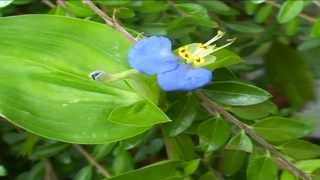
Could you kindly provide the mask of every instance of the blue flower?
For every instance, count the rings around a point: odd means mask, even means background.
[[[202,68],[194,68],[190,65],[184,64],[179,64],[179,66],[174,70],[158,74],[158,82],[161,88],[166,91],[188,91],[196,89],[206,85],[213,79],[213,75],[212,72],[206,69]]]
[[[137,42],[134,47],[130,50],[129,55],[129,64],[135,69],[143,73],[150,75],[157,74],[169,71],[175,69],[178,65],[179,58],[172,53],[172,45],[170,39],[163,37],[153,36],[148,38],[143,39]]]

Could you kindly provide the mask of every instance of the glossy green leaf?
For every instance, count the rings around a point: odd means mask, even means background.
[[[231,29],[238,32],[245,33],[260,33],[264,31],[263,27],[256,24],[252,22],[235,22],[233,23],[227,23],[226,26]]]
[[[276,114],[278,111],[277,106],[273,103],[270,101],[265,101],[265,102],[258,104],[246,106],[233,106],[226,108],[226,109],[234,114],[238,117],[249,120],[258,120],[272,114]]]
[[[297,16],[298,16],[301,11],[303,10],[304,6],[304,2],[301,0],[286,0],[285,3],[283,3],[277,16],[277,18],[278,22],[283,23],[285,23],[291,20]]]
[[[278,146],[278,149],[287,155],[288,155],[298,160],[309,159],[315,158],[320,156],[320,146],[303,140],[293,140]]]
[[[295,164],[297,168],[298,168],[309,174],[313,173],[313,172],[318,170],[320,167],[320,159],[315,159],[311,160],[308,160],[300,161]],[[280,179],[283,180],[298,180],[298,178],[294,176],[291,172],[287,171],[283,171],[283,172]],[[313,179],[316,180],[318,179]]]
[[[110,178],[110,180],[118,180],[139,179],[144,179],[161,180],[173,178],[180,178],[185,177],[191,174],[197,169],[199,162],[199,160],[195,160],[186,162],[173,160],[167,160],[169,161],[164,161],[147,166],[144,167],[121,175]]]
[[[311,126],[302,120],[298,119],[300,120],[290,118],[280,117],[275,116],[273,117],[269,117],[257,122],[253,125],[253,129],[259,134],[269,141],[274,142],[282,142],[302,137],[310,133],[311,131]]]
[[[208,69],[213,70],[220,68],[225,67],[227,67],[236,64],[242,63],[245,62],[241,59],[242,58],[233,52],[229,50],[225,49],[222,49],[212,54],[212,56],[208,56],[207,58],[209,58],[208,60],[210,61],[210,58],[213,58],[212,63],[210,63],[204,66]]]
[[[277,179],[278,168],[275,162],[271,158],[270,156],[266,155],[262,155],[254,153],[255,154],[251,154],[250,159],[248,164],[247,173],[247,179],[250,180],[273,180]]]
[[[223,151],[221,160],[220,161],[220,168],[224,175],[225,174],[227,176],[231,176],[235,174],[241,170],[246,163],[247,157],[247,153],[243,151],[233,150],[227,150]]]
[[[249,137],[242,131],[241,132],[237,134],[233,137],[232,137],[228,143],[225,148],[227,149],[234,150],[239,150],[251,153],[253,149],[253,145]]]
[[[320,36],[320,19],[318,20],[314,23],[312,27],[311,34],[312,37],[316,37],[319,38]]]
[[[231,126],[224,119],[220,118],[212,118],[202,123],[201,123],[198,128],[198,133],[200,140],[200,144],[203,149],[207,151],[214,151],[220,148],[225,144],[226,144],[228,140],[231,135]]]
[[[81,169],[80,170],[77,175],[76,174],[75,180],[92,180],[93,173],[92,171],[92,167],[90,166],[86,166],[88,167],[85,167]]]
[[[211,100],[227,105],[236,106],[245,106],[257,104],[261,103],[269,99],[271,96],[268,92],[262,89],[252,85],[243,83],[242,82],[232,81],[220,81],[214,83],[210,86],[203,90]]]
[[[106,143],[116,141],[137,135],[148,129],[154,124],[168,121],[167,117],[156,105],[159,91],[154,87],[154,80],[142,75],[138,75],[129,79],[108,83],[97,82],[92,80],[87,76],[93,71],[100,70],[111,73],[121,72],[128,69],[127,56],[128,50],[131,46],[130,42],[121,34],[113,29],[101,24],[83,20],[59,16],[39,15],[28,15],[22,16],[0,18],[0,47],[2,51],[0,57],[2,64],[0,68],[0,114],[13,123],[38,135],[63,141],[78,143]]]
[[[7,6],[11,4],[14,0],[1,0],[0,3],[0,8],[6,7]]]
[[[167,115],[173,120],[170,124],[169,122],[165,128],[165,129],[169,135],[170,136],[177,136],[189,127],[195,119],[199,106],[198,100],[197,99],[194,95],[190,94],[185,99],[173,104],[173,107],[169,109]]]
[[[255,16],[255,22],[259,23],[263,23],[272,15],[273,11],[273,6],[269,4],[266,4],[262,6],[258,11]]]
[[[289,101],[293,106],[298,108],[302,106],[308,101],[313,99],[315,95],[314,90],[314,83],[311,71],[310,70],[302,56],[295,50],[286,45],[282,44],[278,42],[274,42],[272,46],[266,57],[266,65],[268,77],[272,83],[274,88],[278,91],[284,96],[288,98]]]

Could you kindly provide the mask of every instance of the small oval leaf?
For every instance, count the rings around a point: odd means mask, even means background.
[[[301,11],[303,10],[304,6],[304,1],[300,0],[286,0],[286,2],[282,4],[282,5],[278,14],[277,18],[278,22],[283,23],[285,23],[291,20],[297,16],[298,16]]]
[[[302,137],[306,135],[311,132],[311,126],[306,123],[302,120],[298,120],[289,118],[273,116],[274,117],[269,117],[259,121],[253,125],[253,129],[259,134],[268,140],[272,142],[282,142]]]
[[[210,86],[203,90],[211,100],[227,105],[236,106],[245,106],[257,104],[261,103],[269,99],[271,96],[268,92],[262,89],[255,86],[235,81],[218,81],[220,82],[215,82]]]

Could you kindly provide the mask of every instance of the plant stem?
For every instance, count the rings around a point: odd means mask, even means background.
[[[216,111],[217,112],[224,116],[225,120],[227,120],[231,123],[244,130],[250,137],[256,141],[263,147],[272,153],[279,166],[283,168],[283,169],[287,169],[297,176],[302,178],[304,180],[312,180],[311,177],[306,174],[301,170],[297,168],[294,164],[287,160],[280,152],[276,150],[276,148],[254,132],[249,126],[243,123],[225,110],[217,104],[206,97],[206,95],[201,92],[197,92],[197,94],[202,101],[203,101],[203,105],[209,113],[216,115]],[[131,42],[136,42],[136,39],[129,33],[116,21],[114,17],[112,18],[114,19],[111,18],[97,7],[91,0],[83,0],[86,4],[90,4],[89,7],[97,13],[101,18],[107,17],[108,20],[112,19],[111,23],[109,25],[125,35]],[[98,13],[98,11],[102,11],[99,14]]]
[[[203,106],[209,113],[214,114],[217,112],[223,116],[224,116],[225,120],[226,120],[235,125],[239,128],[243,130],[249,136],[267,150],[271,153],[277,162],[281,167],[289,170],[294,173],[297,177],[301,177],[304,180],[311,180],[311,177],[298,168],[284,157],[284,155],[279,152],[274,146],[268,143],[265,139],[258,135],[246,124],[242,122],[228,112],[226,111],[216,103],[212,101],[203,93],[199,91],[200,92],[197,92],[198,97],[202,100],[202,104]]]
[[[316,18],[315,18],[303,13],[300,13],[299,16],[304,19],[312,23],[315,23],[316,22]],[[265,2],[275,7],[280,8],[281,8],[281,5],[276,2],[272,0],[268,0]]]
[[[320,1],[318,0],[314,0],[313,2],[316,6],[320,8]]]
[[[118,73],[114,74],[107,76],[109,75],[105,75],[108,77],[104,78],[104,81],[108,82],[118,80],[124,79],[130,76],[130,75],[139,74],[139,73],[140,72],[135,69],[132,69]]]
[[[49,7],[51,8],[55,8],[57,6],[49,0],[41,0],[41,2],[45,4]]]
[[[125,35],[131,42],[135,42],[137,40],[127,31],[126,31],[124,27],[116,20],[115,16],[112,17],[112,18],[99,8],[90,0],[83,0],[83,3],[87,5],[100,17],[104,20],[106,24],[114,28]]]
[[[82,146],[75,144],[74,147],[86,158],[88,162],[94,166],[98,171],[98,172],[107,178],[111,177],[110,173],[101,165],[94,159],[95,158],[91,156]]]
[[[58,178],[55,172],[54,171],[53,167],[49,159],[44,159],[45,165],[45,173],[44,180],[58,180]]]

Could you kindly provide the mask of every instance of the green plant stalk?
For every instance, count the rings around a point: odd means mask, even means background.
[[[132,69],[118,73],[112,74],[106,74],[105,77],[102,78],[102,81],[107,82],[113,81],[126,79],[131,76],[136,74],[140,74],[138,73],[140,72],[134,69]]]

